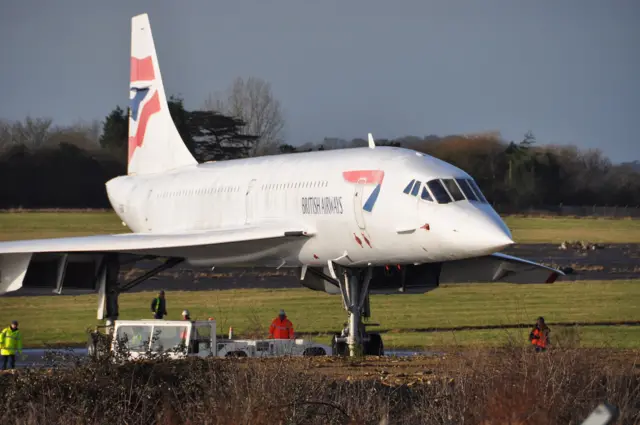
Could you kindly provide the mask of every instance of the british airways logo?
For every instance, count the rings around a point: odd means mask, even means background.
[[[330,197],[303,197],[301,201],[302,213],[306,215],[311,214],[315,215],[318,214],[326,215],[331,214],[343,214],[344,210],[342,204],[342,197],[336,196],[332,196]]]
[[[128,142],[128,157],[130,161],[136,148],[142,146],[144,139],[149,118],[154,114],[160,111],[160,104],[158,92],[154,89],[150,83],[155,79],[155,74],[153,66],[152,57],[149,56],[142,59],[131,58],[130,90],[133,95],[130,102],[130,134]]]
[[[384,171],[380,170],[357,170],[355,171],[347,171],[343,172],[343,176],[344,180],[351,183],[372,185],[370,184],[375,184],[375,187],[363,206],[363,211],[371,212],[378,198],[384,177]]]

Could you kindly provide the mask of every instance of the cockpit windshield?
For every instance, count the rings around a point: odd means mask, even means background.
[[[410,182],[406,187],[403,192],[403,193],[408,194],[410,193],[415,182],[415,179],[414,179],[410,181]]]
[[[484,203],[488,203],[487,199],[484,196],[482,192],[475,181],[471,179],[466,180],[472,188],[479,199],[480,202]]]
[[[488,203],[477,184],[473,179],[461,178],[446,178],[444,179],[434,179],[429,181],[423,185],[421,181],[414,179],[410,181],[403,191],[405,194],[416,197],[420,194],[420,199],[431,202],[436,201],[440,204],[446,204],[459,201],[468,200],[473,202]]]
[[[454,201],[460,201],[465,199],[465,197],[455,181],[452,179],[443,179],[442,181],[449,192],[453,198]]]
[[[452,200],[442,184],[439,180],[432,180],[427,183],[428,187],[438,203],[442,204],[446,204],[451,202]]]
[[[433,199],[430,194],[426,187],[423,187],[421,195],[421,199],[424,200],[428,201],[433,202]]]
[[[468,180],[464,179],[456,179],[456,181],[464,194],[468,200],[473,201],[479,201],[479,199],[475,194],[472,188],[468,183]]]

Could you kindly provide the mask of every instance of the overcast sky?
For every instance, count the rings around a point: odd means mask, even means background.
[[[576,144],[583,148],[600,148],[616,162],[640,158],[640,0],[438,0],[322,0],[257,1],[167,0],[142,1],[126,0],[95,1],[77,0],[3,0],[0,9],[0,118],[21,119],[27,115],[52,117],[59,124],[104,118],[116,105],[127,106],[131,16],[145,12],[149,14],[167,95],[183,95],[187,108],[201,108],[209,93],[225,90],[236,76],[255,76],[267,80],[286,111],[286,141],[295,145],[328,137],[365,137],[368,131],[380,138],[500,130],[505,138],[518,140],[530,129],[542,143]]]

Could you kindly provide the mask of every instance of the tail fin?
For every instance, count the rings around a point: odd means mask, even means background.
[[[187,148],[172,120],[165,95],[150,25],[147,13],[132,17],[131,42],[130,101],[128,151],[128,174],[147,174],[165,171],[178,167],[197,163]]]

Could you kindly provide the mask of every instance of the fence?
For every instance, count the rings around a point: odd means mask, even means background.
[[[505,215],[547,216],[565,216],[588,217],[626,218],[640,219],[640,206],[599,206],[595,205],[589,206],[572,206],[560,205],[554,206],[518,207],[496,204],[494,207],[498,213]]]

